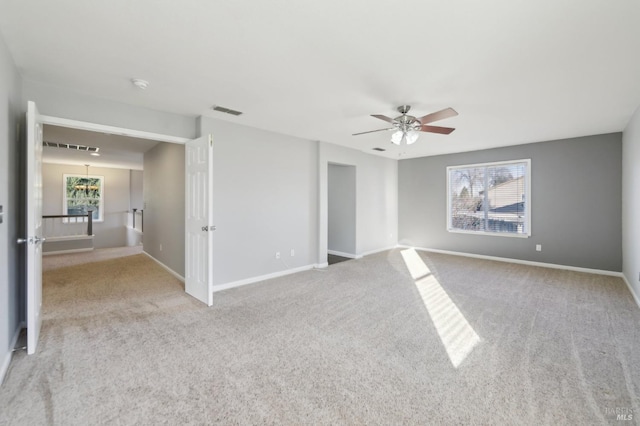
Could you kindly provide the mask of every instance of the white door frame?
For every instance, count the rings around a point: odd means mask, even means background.
[[[55,117],[44,115],[40,115],[41,124],[45,124],[82,130],[113,134],[123,136],[139,138],[179,144],[184,144],[192,139],[149,132],[94,123]]]
[[[49,125],[88,131],[93,132],[97,132],[121,136],[137,138],[183,145],[184,145],[193,138],[187,138],[168,135],[126,128],[95,123],[44,115],[39,115],[39,122],[43,125]],[[178,278],[183,280],[185,279],[173,271],[162,265],[171,273]]]

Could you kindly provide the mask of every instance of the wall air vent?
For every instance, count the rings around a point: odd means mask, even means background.
[[[58,148],[89,152],[90,153],[96,153],[99,151],[99,147],[93,147],[75,144],[71,144],[55,142],[43,141],[43,146],[46,147]]]
[[[373,150],[383,152],[387,150],[382,148],[377,147],[375,148],[373,148]]]
[[[215,105],[211,108],[215,111],[221,112],[229,114],[236,116],[238,116],[242,114],[242,112],[234,110],[220,106]]]

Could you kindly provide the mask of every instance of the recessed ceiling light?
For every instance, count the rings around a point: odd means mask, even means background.
[[[96,152],[93,152],[89,155],[93,156],[98,157],[100,156],[100,154]]]
[[[136,87],[142,90],[144,90],[149,86],[149,82],[145,80],[141,79],[133,78],[131,81]]]

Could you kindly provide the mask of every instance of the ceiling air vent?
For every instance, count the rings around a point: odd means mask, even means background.
[[[373,148],[373,150],[383,152],[387,150],[382,148],[377,147],[375,148]]]
[[[215,105],[211,108],[215,111],[221,112],[229,114],[236,116],[238,116],[242,114],[242,112],[234,110],[220,106]]]
[[[99,151],[99,147],[93,147],[75,144],[60,143],[56,142],[43,141],[43,146],[47,147],[67,149],[82,151],[93,153]]]

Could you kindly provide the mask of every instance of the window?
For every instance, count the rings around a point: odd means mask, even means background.
[[[479,233],[478,234],[527,237],[531,235],[530,216],[530,159],[512,161],[447,167],[447,185],[448,203],[447,224],[449,232]]]
[[[65,174],[63,177],[63,214],[66,215],[86,214],[91,211],[93,221],[103,221],[103,196],[104,176],[75,175]]]

